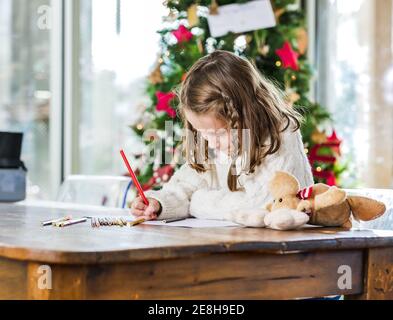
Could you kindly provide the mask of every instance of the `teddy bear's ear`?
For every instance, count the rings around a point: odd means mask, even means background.
[[[367,197],[359,196],[348,196],[347,199],[350,206],[353,215],[356,220],[367,221],[373,220],[379,217],[385,213],[386,209],[385,204],[381,202]]]
[[[278,198],[287,195],[296,195],[300,188],[300,186],[298,180],[292,175],[286,172],[282,171],[277,171],[272,179],[269,184],[269,188],[270,192],[274,197],[274,198]]]

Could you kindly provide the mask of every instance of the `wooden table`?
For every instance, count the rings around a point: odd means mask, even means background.
[[[65,228],[41,227],[41,221],[71,214],[75,217],[99,214],[91,211],[4,204],[0,204],[0,299],[258,299],[282,299],[340,294],[362,299],[393,299],[393,231],[347,231],[343,229],[307,228],[300,231],[283,232],[264,229],[240,228],[226,228],[192,229],[173,227],[142,225],[134,227],[105,227],[95,230],[87,223]],[[338,283],[343,271],[340,267],[350,269],[352,284],[350,288],[339,289]],[[49,265],[51,272],[51,289],[40,289],[37,283],[42,283],[42,276],[50,274],[41,265]]]

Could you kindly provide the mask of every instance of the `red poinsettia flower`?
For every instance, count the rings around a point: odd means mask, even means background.
[[[276,53],[280,58],[283,64],[284,69],[285,68],[289,68],[298,71],[299,69],[298,59],[299,55],[298,53],[294,51],[289,41],[285,41],[285,42],[282,48],[276,50]]]
[[[172,32],[172,33],[176,38],[178,42],[178,43],[187,42],[191,40],[193,36],[193,35],[184,25],[180,25],[178,29]]]
[[[176,110],[171,107],[170,103],[176,95],[172,92],[166,93],[158,91],[157,93],[156,91],[156,96],[158,101],[156,106],[156,110],[165,112],[172,118],[176,118]]]

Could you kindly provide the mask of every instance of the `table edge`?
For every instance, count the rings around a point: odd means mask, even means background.
[[[355,238],[333,239],[304,240],[285,242],[260,242],[256,241],[244,242],[225,242],[203,245],[192,245],[131,249],[108,251],[81,251],[77,252],[49,250],[43,250],[37,249],[7,246],[0,244],[0,258],[30,262],[36,262],[52,264],[72,264],[76,265],[93,264],[104,264],[125,263],[182,258],[186,258],[206,254],[243,253],[257,252],[263,254],[278,254],[305,253],[314,251],[337,250],[358,250],[372,248],[393,247],[393,237],[379,238]]]

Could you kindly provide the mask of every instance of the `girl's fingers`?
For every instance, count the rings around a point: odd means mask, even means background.
[[[136,198],[132,201],[131,208],[137,209],[144,210],[146,205],[144,203],[142,199],[143,198],[138,197]]]
[[[157,219],[157,215],[156,214],[148,215],[144,214],[143,216],[140,216],[140,218],[143,218],[147,220],[153,220]]]
[[[145,218],[147,220],[153,220],[157,218],[157,214],[156,213],[158,210],[153,200],[149,205],[146,205],[140,197],[139,197],[134,200],[131,207],[133,215],[141,218]]]
[[[144,210],[146,209],[146,205],[142,202],[137,202],[136,204],[135,202],[135,207],[134,207],[135,209]]]
[[[145,211],[137,210],[133,212],[132,211],[132,215],[138,218],[142,218],[146,220],[155,220],[157,219],[157,215],[156,214],[146,215]]]
[[[143,216],[145,214],[144,210],[134,209],[133,209],[131,213],[132,213],[132,215],[136,216],[140,217],[138,216]]]
[[[156,213],[156,209],[153,205],[149,205],[145,210],[145,215],[150,216]]]

